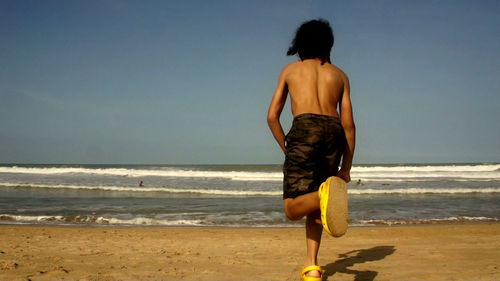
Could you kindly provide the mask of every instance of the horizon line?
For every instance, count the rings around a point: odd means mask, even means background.
[[[200,164],[192,163],[188,164],[184,163],[183,164],[161,163],[26,163],[16,162],[6,163],[0,162],[0,165],[4,166],[7,165],[52,165],[56,166],[69,165],[76,165],[99,166],[274,166],[283,165],[283,163],[253,164],[232,163],[216,164]],[[488,161],[481,161],[476,162],[394,162],[366,163],[353,163],[352,166],[369,165],[477,165],[500,164],[500,162]]]

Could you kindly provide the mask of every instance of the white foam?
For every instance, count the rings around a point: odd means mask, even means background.
[[[460,217],[433,218],[427,219],[412,219],[390,220],[375,219],[365,220],[361,220],[356,224],[361,225],[400,225],[423,224],[434,224],[445,223],[468,222],[495,222],[500,221],[498,218],[480,217],[458,216]]]
[[[10,167],[0,167],[0,173],[34,174],[52,175],[78,173],[79,174],[108,175],[131,177],[157,176],[162,177],[213,178],[225,178],[237,181],[281,181],[283,177],[282,172],[257,172],[235,171],[219,171],[187,170],[175,168],[170,168],[165,170],[149,169],[137,169],[115,168],[69,168],[50,167],[46,168],[32,167],[21,167],[14,166]]]
[[[351,172],[351,178],[364,178],[368,180],[372,180],[389,181],[396,179],[406,179],[404,180],[413,179],[432,179],[441,178],[454,179],[487,180],[500,180],[500,172],[470,172],[466,173],[460,172],[435,172],[431,173],[427,172],[372,172],[368,173],[356,172]]]
[[[223,178],[238,181],[282,181],[283,177],[282,172],[267,172],[261,171],[257,172],[245,171],[221,171],[199,170],[173,167],[169,167],[145,169],[115,168],[94,168],[72,167],[32,167],[4,166],[0,168],[0,173],[32,174],[37,175],[79,174],[119,176],[130,177],[144,177],[148,176],[167,177],[204,178]],[[485,180],[500,180],[500,164],[481,164],[477,165],[439,165],[417,166],[354,166],[351,171],[351,177],[374,181],[392,181],[416,179],[432,179],[437,178]]]
[[[160,187],[132,187],[110,186],[93,186],[71,185],[53,185],[41,184],[19,183],[0,183],[0,187],[13,188],[19,187],[24,188],[60,189],[89,190],[115,191],[118,192],[155,192],[178,193],[188,193],[209,195],[232,196],[282,196],[282,191],[235,190],[205,189],[191,189]],[[485,187],[483,188],[397,188],[393,189],[353,188],[349,188],[348,193],[354,195],[387,194],[457,194],[480,193],[500,193],[500,188],[496,187]]]
[[[202,226],[202,220],[163,220],[150,218],[140,217],[129,219],[107,218],[103,217],[99,217],[94,221],[99,224],[128,225],[151,225],[174,226]]]
[[[351,183],[355,184],[360,179],[362,183],[371,182],[427,182],[435,180],[436,181],[442,181],[444,180],[443,179],[421,178],[406,178],[402,179],[392,178],[382,178],[384,177],[376,178],[367,178],[369,177],[361,178],[357,178],[351,177]],[[473,179],[467,178],[447,178],[443,181],[449,182],[472,182],[470,181],[479,182],[488,182],[497,181],[497,179],[485,178],[477,178]]]
[[[227,222],[220,224],[215,223],[198,219],[160,219],[143,217],[139,217],[127,219],[111,217],[95,216],[63,216],[59,215],[53,216],[42,215],[40,216],[24,215],[0,214],[0,223],[20,224],[39,223],[43,224],[47,223],[60,224],[87,224],[110,225],[126,225],[135,226],[139,225],[148,226],[213,226],[240,227],[289,227],[298,226],[302,225],[290,222],[278,223],[269,223],[263,222],[255,224],[243,224],[238,221]],[[480,216],[481,217],[459,216],[455,217],[420,219],[399,219],[394,220],[388,219],[374,219],[354,221],[349,224],[351,226],[388,225],[434,224],[445,223],[470,222],[498,222],[500,219]]]
[[[140,225],[145,226],[213,226],[236,227],[288,227],[297,225],[292,222],[286,222],[278,223],[272,220],[264,220],[252,222],[249,223],[248,221],[242,222],[236,218],[229,221],[222,222],[218,222],[208,219],[163,219],[143,217],[128,218],[128,219],[123,218],[96,216],[48,216],[44,215],[38,216],[22,215],[4,214],[0,214],[0,223],[7,224],[28,224],[32,223],[39,224],[56,224],[61,225],[84,224],[136,226]],[[179,214],[171,214],[174,216]]]
[[[112,217],[80,216],[71,216],[67,217],[63,216],[48,216],[44,215],[40,216],[18,215],[6,214],[0,214],[0,221],[26,222],[39,223],[49,222],[58,223],[91,223],[117,225],[144,225],[183,226],[198,226],[202,225],[202,221],[197,219],[191,220],[165,220],[143,217],[139,217],[128,219],[121,219]]]
[[[497,172],[500,168],[500,164],[480,164],[476,165],[442,165],[412,166],[352,166],[352,172],[493,172]]]
[[[61,221],[65,218],[62,216],[34,216],[20,215],[0,214],[0,220],[15,221],[23,221],[40,222],[57,221]]]
[[[500,164],[481,164],[479,165],[439,165],[417,166],[354,166],[351,171],[351,177],[364,179],[368,181],[395,181],[418,180],[422,179],[425,180],[440,178],[444,178],[456,180],[500,180]]]
[[[349,189],[348,192],[350,194],[362,195],[379,194],[458,194],[481,193],[500,193],[500,188],[409,188],[401,189],[403,188],[391,189],[373,189],[369,188],[367,189]]]
[[[186,189],[178,188],[156,187],[132,187],[110,186],[93,186],[71,185],[54,185],[22,183],[0,183],[0,187],[15,187],[34,188],[57,189],[65,189],[88,190],[119,191],[117,192],[156,192],[179,193],[190,193],[212,195],[239,196],[275,196],[282,195],[282,191],[268,191],[246,190],[230,190],[208,189]]]

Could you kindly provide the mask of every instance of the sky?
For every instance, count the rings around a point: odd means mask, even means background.
[[[357,135],[354,164],[383,163],[435,163],[500,162],[500,1],[379,1],[117,1],[14,1],[0,0],[0,163],[135,164],[281,164],[284,156],[267,127],[266,114],[281,69],[298,58],[285,55],[297,27],[304,21],[319,18],[328,19],[334,31],[335,41],[331,60],[349,76]],[[280,119],[286,132],[293,121],[288,102]]]

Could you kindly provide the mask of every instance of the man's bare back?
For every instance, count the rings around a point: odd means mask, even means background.
[[[296,55],[301,59],[284,67],[278,80],[278,84],[270,104],[267,116],[267,120],[270,130],[282,150],[286,155],[285,136],[280,121],[280,116],[285,105],[288,94],[290,93],[292,113],[295,121],[297,116],[306,113],[330,116],[339,118],[344,131],[347,145],[342,156],[342,167],[337,175],[346,181],[350,181],[350,172],[355,143],[355,128],[352,110],[349,81],[346,75],[337,67],[331,64],[330,54],[334,41],[333,32],[328,22],[321,19],[305,22],[298,28],[286,55]]]
[[[270,105],[267,118],[269,126],[275,138],[283,151],[285,152],[284,134],[279,119],[289,92],[291,99],[291,106],[293,117],[305,113],[311,113],[332,116],[340,118],[341,123],[346,131],[346,137],[349,149],[345,152],[343,164],[347,170],[350,170],[351,161],[350,157],[354,151],[354,124],[350,94],[349,80],[345,73],[337,67],[330,63],[321,63],[321,59],[316,58],[297,61],[284,67],[279,77],[278,84]],[[346,181],[349,181],[349,175],[346,175]],[[336,111],[338,106],[340,112]]]
[[[337,110],[337,106],[344,92],[345,85],[348,84],[346,75],[337,67],[329,63],[321,64],[321,59],[306,59],[308,60],[294,62],[286,66],[283,70],[283,74],[286,86],[291,98],[291,106],[293,117],[305,113],[312,113],[339,117]]]

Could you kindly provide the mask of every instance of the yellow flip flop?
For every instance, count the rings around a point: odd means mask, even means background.
[[[322,281],[323,279],[324,271],[322,271],[320,266],[314,265],[310,265],[312,266],[308,266],[302,269],[301,277],[302,281]],[[320,277],[316,277],[306,276],[307,273],[314,270],[316,270],[320,272]]]
[[[340,237],[346,233],[348,225],[348,207],[347,184],[342,178],[331,176],[325,182],[320,185],[318,192],[320,199],[321,221],[326,232],[330,235],[336,237]]]

